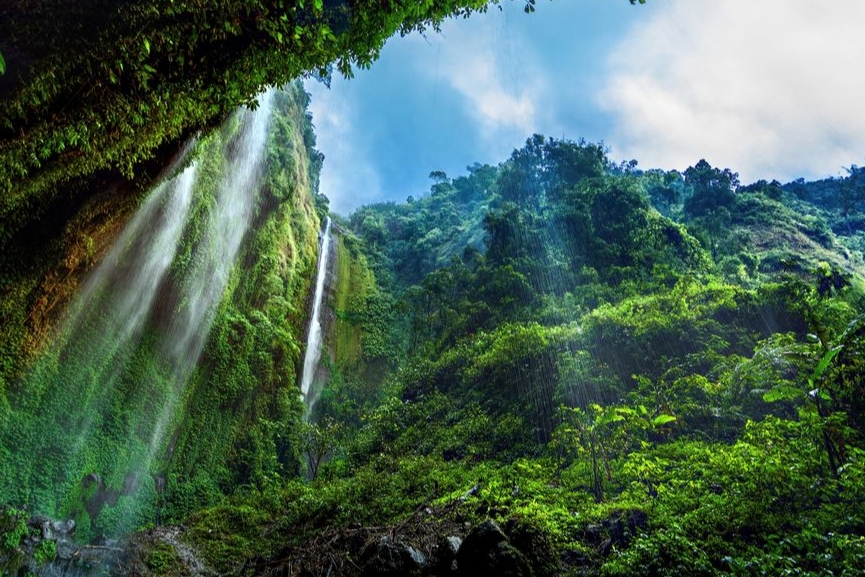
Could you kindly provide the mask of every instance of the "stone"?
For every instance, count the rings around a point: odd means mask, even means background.
[[[506,524],[505,529],[511,544],[515,547],[524,555],[532,569],[534,577],[551,577],[559,573],[560,568],[555,550],[544,532],[533,525],[518,519],[510,519]]]
[[[456,558],[459,575],[463,577],[486,577],[490,576],[505,577],[530,577],[532,572],[528,562],[524,555],[508,541],[507,536],[498,524],[490,520],[479,525],[472,529],[460,546]]]
[[[440,537],[436,545],[433,561],[433,565],[436,571],[436,575],[451,575],[456,573],[456,559],[458,551],[462,543],[462,538],[455,536]]]
[[[585,542],[596,547],[602,556],[606,556],[615,548],[622,548],[627,547],[631,540],[648,526],[648,516],[645,511],[634,509],[632,510],[621,510],[613,512],[610,516],[599,524],[591,524],[586,526],[583,532],[583,538]]]
[[[384,537],[374,544],[367,547],[362,556],[361,560],[363,569],[362,573],[363,577],[398,577],[418,575],[427,562],[425,556],[414,548],[394,541],[388,537]]]
[[[560,559],[562,564],[566,569],[581,568],[590,564],[590,559],[584,552],[573,549],[566,549],[561,554]]]

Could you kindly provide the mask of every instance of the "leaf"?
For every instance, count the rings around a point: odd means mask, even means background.
[[[809,381],[813,384],[820,378],[825,370],[838,353],[843,349],[843,345],[838,345],[827,351],[816,367]]]
[[[669,423],[677,420],[675,416],[664,414],[662,414],[655,417],[652,421],[652,425],[656,427],[662,426]]]
[[[0,52],[0,74],[5,74],[6,70],[6,65],[5,60],[2,54],[2,52]]]
[[[780,385],[765,392],[762,396],[763,400],[770,403],[785,400],[793,400],[802,396],[802,391],[792,385]]]
[[[844,332],[839,338],[837,342],[841,343],[842,345],[847,343],[857,332],[865,327],[865,312],[856,317],[849,323]]]
[[[601,426],[614,422],[624,421],[624,417],[614,412],[610,411],[602,414],[596,419],[595,424],[597,426]]]
[[[818,387],[808,392],[808,394],[811,399],[815,401],[820,400],[826,401],[831,400],[830,395],[823,389]]]

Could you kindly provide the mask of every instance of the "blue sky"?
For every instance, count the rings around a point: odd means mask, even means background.
[[[831,3],[796,0],[652,0],[634,7],[625,0],[539,0],[536,13],[524,15],[521,1],[503,0],[502,11],[493,6],[488,13],[445,23],[441,33],[392,38],[371,70],[360,70],[352,80],[334,78],[330,88],[307,81],[319,149],[326,155],[321,189],[331,200],[331,209],[344,214],[365,203],[423,195],[429,188],[428,172],[440,169],[455,177],[472,162],[501,162],[532,133],[607,143],[615,160],[636,158],[642,167],[685,168],[705,156],[711,163],[741,172],[744,182],[762,178],[787,179],[841,174],[843,165],[862,164],[865,157],[865,116],[859,103],[865,90],[865,74],[859,60],[865,52],[865,36],[859,29],[865,18],[865,4],[859,0],[835,0]]]

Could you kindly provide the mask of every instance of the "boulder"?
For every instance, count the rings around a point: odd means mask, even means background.
[[[443,576],[456,574],[457,570],[456,559],[458,551],[462,543],[462,538],[455,536],[448,536],[446,537],[441,537],[437,543],[434,552],[433,565],[435,570],[435,574]]]
[[[525,556],[515,547],[510,543],[507,536],[498,524],[491,520],[483,523],[472,529],[460,546],[456,558],[459,575],[463,577],[486,577],[494,575],[498,577],[531,577],[532,573],[530,566]]]
[[[552,577],[558,573],[560,568],[555,550],[544,532],[533,525],[518,519],[509,519],[505,526],[505,530],[509,538],[510,543],[523,554],[531,567],[534,577]]]
[[[583,533],[583,538],[585,542],[596,547],[602,556],[607,556],[614,548],[623,548],[628,546],[632,538],[636,536],[648,526],[648,515],[644,511],[637,509],[623,510],[613,512],[610,516],[599,524],[591,524],[586,526]]]
[[[394,541],[387,537],[383,537],[376,543],[367,547],[361,558],[362,570],[363,577],[406,577],[420,574],[421,570],[427,565],[427,561],[422,553],[410,546]]]

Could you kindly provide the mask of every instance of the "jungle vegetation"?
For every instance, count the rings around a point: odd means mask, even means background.
[[[175,430],[170,457],[157,463],[168,484],[123,530],[184,523],[184,540],[219,574],[258,574],[286,563],[285,551],[308,548],[327,532],[372,527],[396,533],[409,527],[466,526],[490,520],[527,525],[546,543],[534,574],[597,575],[857,575],[865,571],[865,399],[863,395],[865,315],[865,172],[852,165],[844,178],[742,184],[734,170],[699,160],[684,171],[642,170],[636,161],[613,162],[602,144],[534,136],[498,165],[473,165],[457,177],[433,170],[429,191],[401,202],[368,206],[338,220],[339,277],[329,305],[335,317],[329,382],[310,424],[294,392],[317,231],[328,204],[315,190],[321,164],[303,90],[294,84],[279,101],[255,233],[246,240],[241,267],[233,271]],[[0,515],[0,563],[13,568],[30,533],[25,507],[46,500],[52,480],[22,469],[26,451],[56,451],[69,442],[61,422],[27,420],[29,395],[67,386],[52,356],[37,365],[60,311],[136,207],[143,190],[187,136],[200,132],[203,150],[230,140],[232,130],[216,128],[238,104],[250,103],[261,86],[369,65],[391,33],[435,27],[444,17],[485,9],[487,2],[207,2],[59,2],[1,0],[0,209],[3,335],[0,341],[1,490],[12,506]],[[56,511],[79,519],[82,539],[97,538],[112,520],[81,509],[82,494],[72,494]],[[163,541],[146,552],[149,574],[180,575],[175,546]],[[115,458],[122,434],[86,450],[79,473]],[[139,407],[121,403],[100,409],[120,433],[134,427]],[[149,367],[146,347],[159,344],[154,328],[122,377],[129,389]],[[45,544],[35,554],[48,563],[58,552]]]
[[[278,528],[293,528],[289,543],[301,548],[326,527],[407,525],[427,506],[433,527],[449,518],[528,523],[550,540],[553,566],[538,574],[609,575],[854,575],[865,569],[863,518],[858,505],[865,489],[862,359],[865,328],[861,234],[855,222],[863,191],[855,166],[847,177],[814,182],[740,184],[737,173],[700,161],[683,172],[639,169],[636,162],[613,163],[602,145],[534,136],[498,166],[475,165],[456,178],[435,170],[429,192],[418,199],[363,207],[342,221],[345,245],[364,258],[378,282],[351,311],[336,307],[336,314],[374,337],[353,360],[335,367],[310,433],[316,455],[314,480],[283,482],[242,493],[191,519],[193,538],[223,571],[238,569],[247,547],[276,563],[286,544]]]

